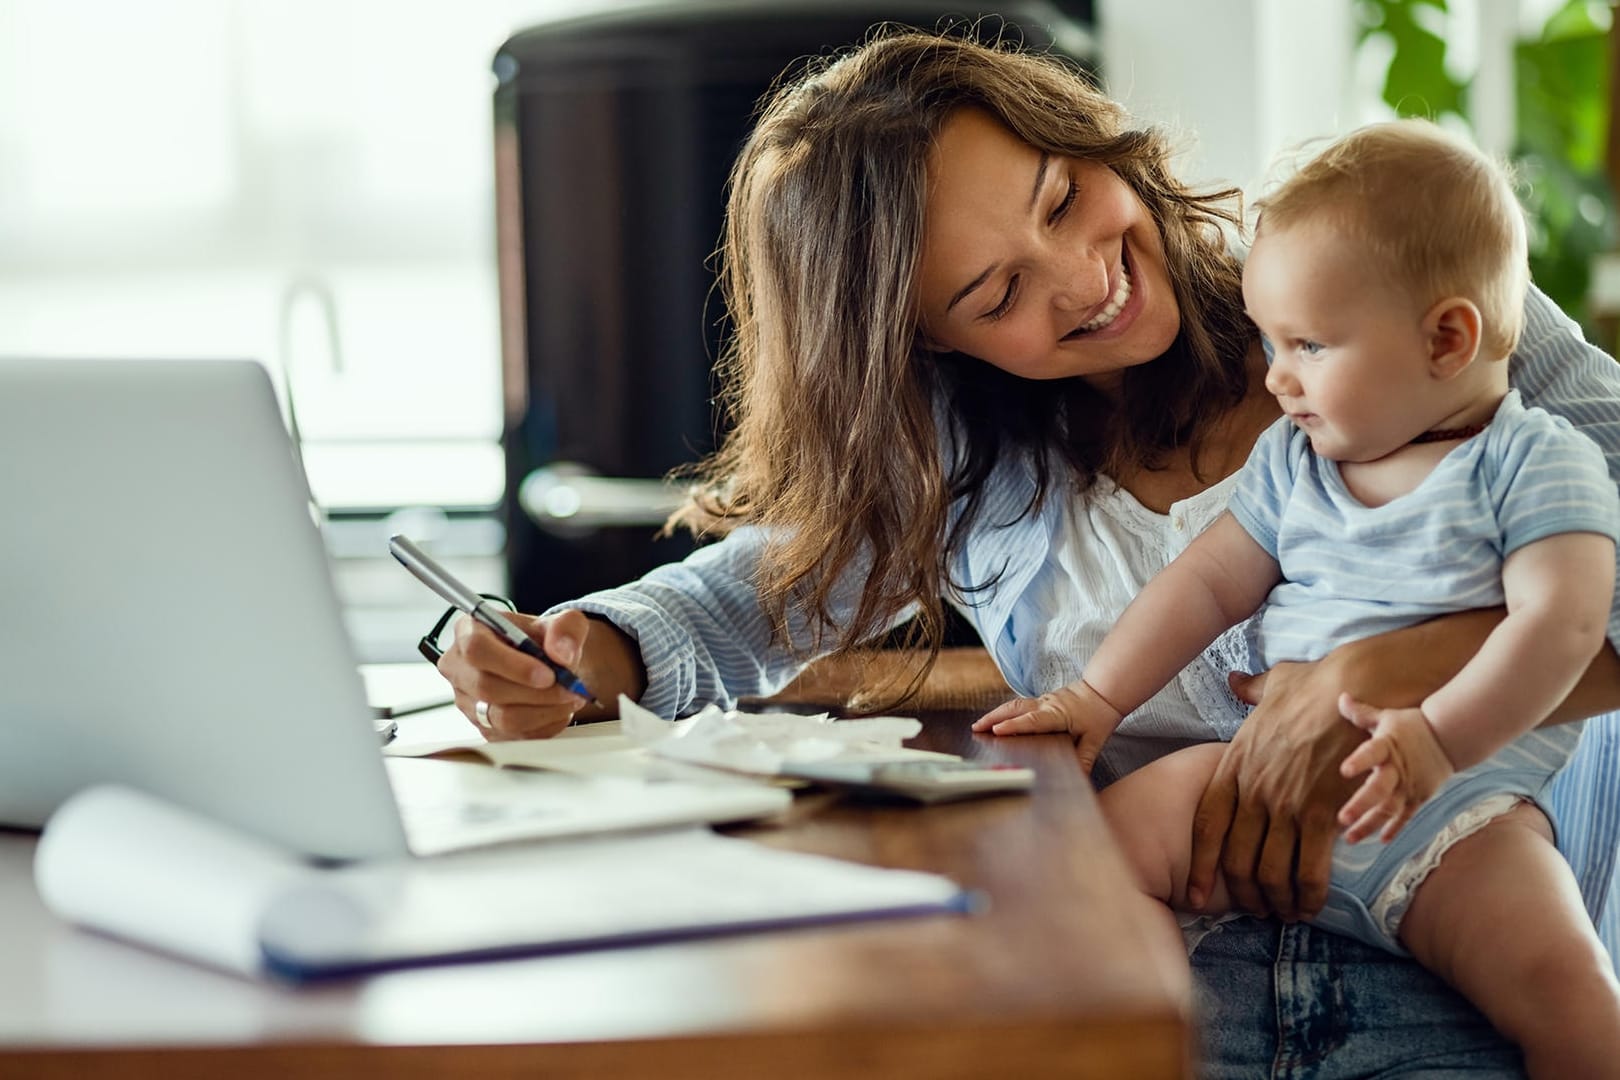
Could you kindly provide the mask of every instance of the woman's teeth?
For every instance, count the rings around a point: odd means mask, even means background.
[[[1132,287],[1129,274],[1122,264],[1119,274],[1118,284],[1106,307],[1092,319],[1078,328],[1082,332],[1092,332],[1106,327],[1115,320],[1131,296]]]

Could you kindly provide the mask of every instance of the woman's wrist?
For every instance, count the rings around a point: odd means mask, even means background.
[[[646,690],[647,676],[637,641],[606,616],[595,612],[585,612],[589,625],[586,641],[582,645],[581,656],[587,658],[595,700],[579,712],[582,719],[601,719],[617,716],[618,700],[621,694],[633,701],[638,701]]]
[[[1543,723],[1544,726],[1569,722],[1620,710],[1620,657],[1611,643],[1605,643],[1598,651],[1583,677],[1574,689]]]
[[[1320,663],[1330,668],[1340,687],[1357,698],[1384,707],[1415,707],[1457,674],[1506,615],[1501,607],[1455,613],[1341,645],[1325,656]],[[1578,685],[1542,724],[1567,723],[1620,709],[1620,656],[1610,644],[1601,648]]]

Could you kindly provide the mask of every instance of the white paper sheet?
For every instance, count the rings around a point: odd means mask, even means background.
[[[306,864],[279,849],[140,792],[123,787],[107,786],[86,790],[68,800],[49,820],[35,854],[35,884],[45,905],[61,918],[211,965],[246,974],[256,973],[262,964],[256,926],[268,899],[312,872]]]
[[[487,742],[469,726],[459,737],[420,739],[410,734],[409,719],[402,721],[402,737],[383,751],[390,757],[421,757],[456,749],[470,750],[497,765],[594,775],[715,783],[749,782],[744,777],[777,778],[784,764],[882,762],[916,760],[960,760],[954,755],[905,747],[903,741],[920,733],[920,722],[913,718],[891,717],[834,720],[827,714],[754,713],[707,707],[693,716],[670,722],[621,696],[619,704],[620,719],[571,727],[548,739]]]
[[[601,946],[746,929],[885,915],[966,910],[967,899],[949,879],[917,872],[880,869],[823,857],[776,850],[697,827],[669,831],[552,842],[520,859],[515,852],[471,852],[445,858],[350,868],[279,898],[262,923],[263,943],[280,971],[295,975],[326,970],[365,969],[380,962]]]
[[[695,827],[554,841],[426,859],[404,859],[322,869],[132,789],[108,786],[79,793],[53,815],[36,854],[35,879],[45,906],[64,919],[189,959],[243,974],[304,978],[435,960],[594,947],[812,922],[971,910],[970,898],[945,877],[909,871],[889,870],[770,848]]]
[[[619,719],[628,738],[659,758],[758,775],[777,775],[786,763],[873,763],[953,756],[903,747],[903,741],[919,734],[922,725],[916,718],[876,717],[834,721],[828,714],[758,713],[724,710],[710,704],[696,714],[670,724],[622,695],[619,700]]]

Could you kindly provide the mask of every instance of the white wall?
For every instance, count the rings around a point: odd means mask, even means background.
[[[1309,138],[1340,132],[1358,121],[1351,107],[1353,29],[1350,3],[1338,0],[1099,0],[1098,20],[1104,76],[1110,90],[1140,117],[1181,132],[1187,149],[1181,163],[1183,175],[1192,180],[1255,186],[1276,151]]]

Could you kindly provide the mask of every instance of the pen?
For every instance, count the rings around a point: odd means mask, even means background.
[[[540,646],[498,608],[462,583],[403,535],[394,535],[389,538],[389,552],[409,571],[451,604],[491,630],[509,645],[547,665],[562,688],[590,700],[595,698],[582,681],[566,667],[549,657]]]

